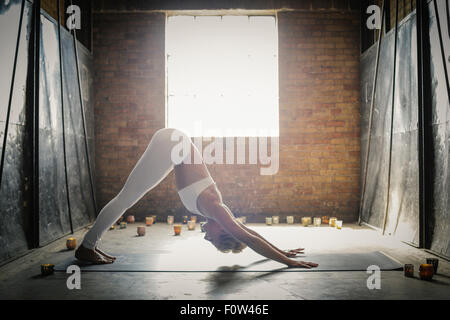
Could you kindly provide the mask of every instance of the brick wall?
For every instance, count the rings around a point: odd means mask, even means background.
[[[280,170],[276,176],[260,176],[258,166],[246,165],[214,165],[209,167],[227,204],[238,215],[247,214],[250,220],[267,215],[336,215],[347,221],[356,220],[358,211],[360,162],[359,125],[359,13],[355,11],[306,11],[279,12],[280,135]],[[94,17],[95,88],[97,193],[100,207],[104,206],[119,191],[136,162],[145,149],[153,133],[165,125],[164,13],[96,13]],[[173,172],[168,178],[128,211],[140,217],[150,214],[165,215],[186,213],[176,192]]]

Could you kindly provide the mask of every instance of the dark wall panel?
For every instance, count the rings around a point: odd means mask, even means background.
[[[29,174],[29,164],[25,157],[27,143],[25,133],[26,103],[25,99],[28,61],[28,40],[31,30],[31,6],[27,1],[24,11],[17,63],[11,107],[6,146],[2,146],[5,132],[5,125],[16,45],[21,3],[17,1],[11,1],[6,6],[2,0],[0,7],[0,31],[2,42],[0,48],[0,97],[0,150],[5,152],[5,159],[2,182],[0,190],[0,261],[5,261],[28,250],[28,238],[31,227],[29,214],[27,210],[27,192],[28,188],[26,178]]]

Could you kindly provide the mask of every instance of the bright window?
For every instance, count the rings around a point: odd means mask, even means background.
[[[275,16],[168,16],[166,30],[167,78],[167,127],[175,127],[193,136],[279,136],[278,85],[278,34]]]

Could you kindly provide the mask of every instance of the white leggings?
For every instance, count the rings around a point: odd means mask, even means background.
[[[131,207],[149,191],[159,184],[172,170],[174,166],[181,163],[190,153],[183,155],[183,159],[173,160],[172,153],[173,147],[181,142],[179,141],[172,141],[172,135],[176,130],[177,137],[190,140],[184,133],[175,129],[165,128],[156,132],[152,138],[146,150],[135,166],[122,189],[117,196],[110,201],[100,212],[94,224],[85,236],[82,245],[87,248],[94,249],[104,233],[122,216],[125,211]]]

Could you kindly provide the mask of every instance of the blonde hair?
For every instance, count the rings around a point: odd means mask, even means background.
[[[219,241],[211,241],[212,244],[220,251],[224,253],[232,252],[235,253],[239,253],[248,246],[245,245],[245,244],[239,241],[227,233],[222,233],[219,237]]]

